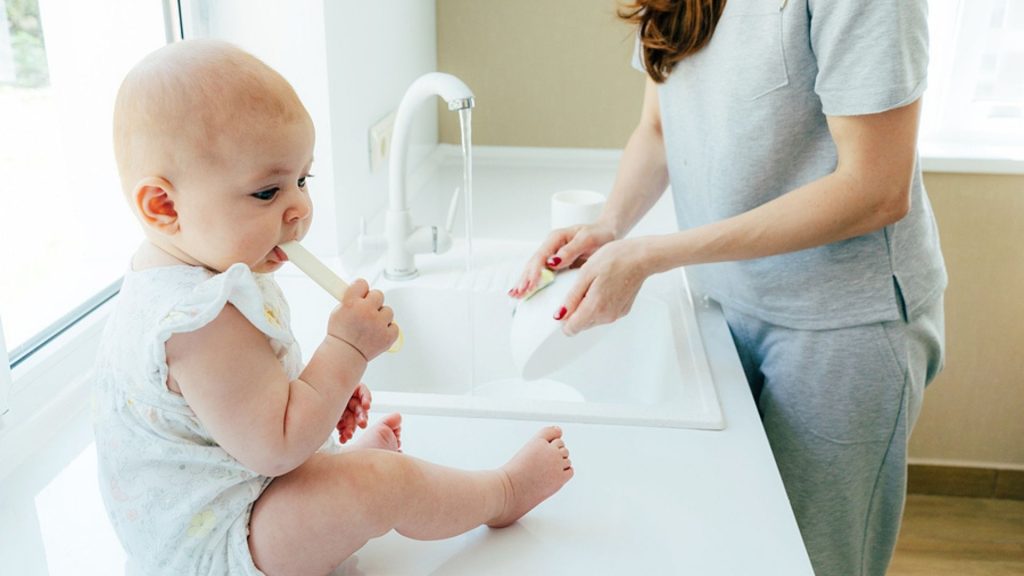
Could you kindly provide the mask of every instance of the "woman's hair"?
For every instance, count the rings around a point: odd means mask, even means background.
[[[709,42],[724,8],[726,0],[635,0],[631,3],[621,6],[617,13],[620,18],[638,26],[639,37],[642,48],[642,62],[649,76],[657,83],[664,82],[677,63],[687,56],[697,52]]]

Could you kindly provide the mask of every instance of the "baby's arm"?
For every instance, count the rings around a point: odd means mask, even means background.
[[[397,336],[397,326],[392,325],[392,311],[383,305],[383,295],[378,291],[369,291],[365,281],[356,281],[346,292],[340,305],[332,311],[326,336],[299,377],[289,381],[264,334],[257,329],[233,306],[227,305],[215,320],[195,332],[176,334],[166,344],[170,388],[179,389],[190,406],[216,441],[243,464],[261,474],[275,477],[294,469],[316,451],[334,427],[358,384],[368,361],[388,348]]]

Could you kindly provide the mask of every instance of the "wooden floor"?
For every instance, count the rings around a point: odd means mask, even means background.
[[[1024,576],[1024,501],[1017,500],[909,494],[896,552],[887,576]]]

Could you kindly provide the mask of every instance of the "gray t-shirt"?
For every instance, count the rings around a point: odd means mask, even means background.
[[[925,92],[927,57],[927,0],[893,0],[886,2],[822,0],[729,0],[710,43],[697,53],[679,62],[659,91],[664,138],[679,227],[685,230],[745,212],[835,170],[837,152],[826,123],[826,115],[860,115],[881,112],[912,103]],[[809,249],[763,258],[688,267],[688,273],[698,289],[728,306],[775,324],[800,329],[825,329],[899,319],[897,284],[910,314],[942,293],[947,281],[934,216],[923,186],[919,162],[914,170],[910,213],[897,223],[866,235]],[[634,66],[642,70],[639,51],[634,53]]]

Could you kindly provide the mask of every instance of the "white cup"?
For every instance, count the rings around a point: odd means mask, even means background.
[[[574,189],[559,191],[552,195],[551,202],[551,229],[563,228],[575,225],[592,223],[596,221],[602,210],[606,199],[604,195],[592,190]]]

